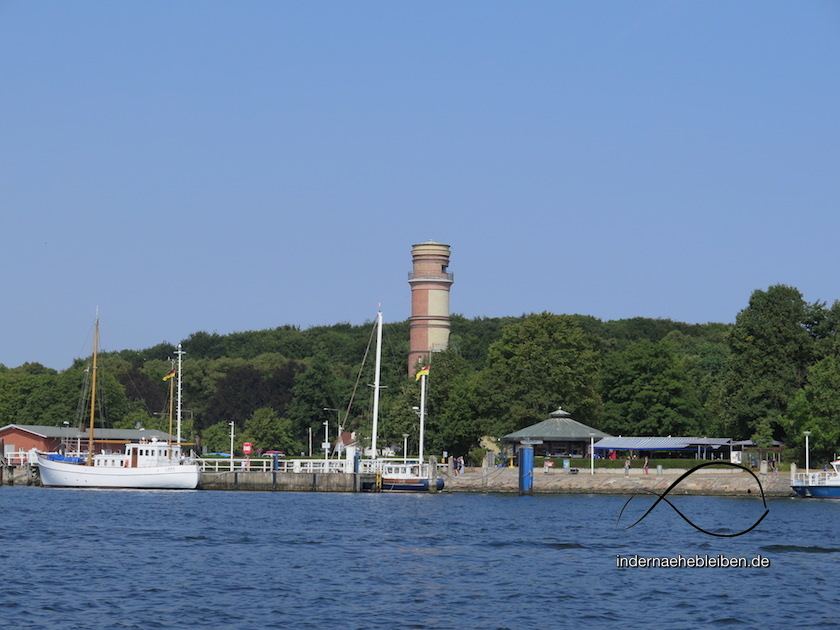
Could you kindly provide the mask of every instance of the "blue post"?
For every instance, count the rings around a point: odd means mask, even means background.
[[[532,494],[533,490],[534,460],[534,450],[532,446],[521,445],[519,449],[518,454],[519,476],[519,495]]]
[[[354,453],[354,457],[353,472],[355,473],[359,473],[360,467],[360,462],[361,456],[359,452]]]
[[[279,456],[278,452],[273,454],[273,459],[272,470],[275,472],[279,470]]]

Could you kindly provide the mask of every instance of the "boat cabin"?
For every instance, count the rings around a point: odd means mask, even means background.
[[[101,467],[117,467],[144,468],[160,466],[175,465],[179,463],[181,456],[180,446],[170,444],[169,442],[153,439],[149,442],[144,441],[140,443],[126,444],[124,453],[103,453],[94,456],[94,465]]]
[[[406,464],[390,463],[385,463],[382,468],[382,474],[383,478],[421,478],[421,468],[419,463]]]

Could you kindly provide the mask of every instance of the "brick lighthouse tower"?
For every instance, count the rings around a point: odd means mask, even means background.
[[[412,246],[413,269],[408,280],[411,287],[412,304],[411,315],[409,319],[410,337],[410,346],[408,360],[408,368],[409,376],[414,375],[416,370],[429,362],[431,353],[447,349],[450,329],[449,292],[455,276],[448,272],[451,246],[430,240]]]

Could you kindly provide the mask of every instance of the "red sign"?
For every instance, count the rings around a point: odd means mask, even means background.
[[[248,442],[245,442],[242,449],[244,454],[249,455],[252,451],[252,443]]]

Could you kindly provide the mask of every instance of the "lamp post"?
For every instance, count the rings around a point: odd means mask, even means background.
[[[809,436],[811,435],[811,431],[804,431],[803,433],[805,436],[806,460],[806,472],[809,472],[810,466],[809,443]]]
[[[231,456],[230,465],[230,470],[233,471],[234,469],[234,462],[233,460],[234,454],[233,450],[234,446],[234,422],[230,420],[229,424],[230,428],[230,458]]]
[[[328,459],[329,447],[329,421],[324,421],[323,423],[325,427],[325,440],[323,445],[324,451],[324,456],[325,460]]]
[[[590,474],[594,476],[594,435],[596,434],[590,432]]]
[[[338,431],[337,436],[339,453],[336,457],[340,457],[343,444],[342,437],[343,428],[341,425],[340,410],[333,408],[323,408],[323,410],[328,411],[335,411],[337,414],[337,423]]]
[[[407,433],[403,433],[404,443],[404,451],[403,449],[404,455],[404,463],[407,463],[407,441],[409,434]]]

